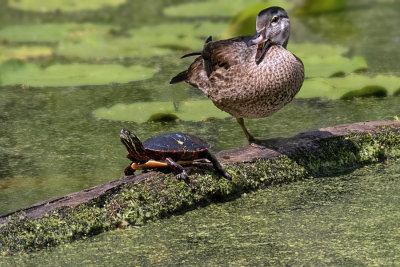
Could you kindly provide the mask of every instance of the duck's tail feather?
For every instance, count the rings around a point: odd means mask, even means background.
[[[201,50],[200,52],[193,52],[186,54],[181,57],[181,59],[184,58],[192,56],[195,56],[202,55],[202,54]],[[206,44],[212,41],[212,36],[210,36],[206,39],[205,44]]]
[[[188,78],[188,71],[186,70],[178,74],[174,77],[171,79],[170,84],[173,84],[178,83],[184,81],[186,81]]]
[[[201,55],[203,53],[201,52],[193,52],[186,54],[181,57],[181,59],[184,58],[188,57],[193,56]]]

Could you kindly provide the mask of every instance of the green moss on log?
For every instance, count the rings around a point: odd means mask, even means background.
[[[51,212],[41,219],[25,219],[23,214],[15,215],[10,222],[0,227],[0,249],[3,255],[16,251],[37,249],[52,246],[97,234],[112,229],[134,225],[142,225],[148,221],[161,218],[213,202],[228,200],[239,196],[243,193],[263,188],[275,184],[281,184],[293,182],[314,176],[338,173],[363,165],[388,159],[400,157],[400,134],[399,129],[388,127],[376,134],[355,134],[345,137],[334,137],[320,141],[320,147],[315,151],[299,151],[290,157],[282,156],[273,160],[257,160],[252,163],[238,163],[225,166],[233,177],[232,181],[220,177],[211,169],[195,167],[187,181],[179,181],[171,174],[163,174],[123,188],[117,193],[111,194],[86,204],[82,204],[74,208],[66,208]]]

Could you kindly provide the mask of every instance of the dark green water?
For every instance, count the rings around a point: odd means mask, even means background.
[[[212,205],[159,221],[149,223],[142,227],[113,231],[85,240],[30,254],[17,254],[10,258],[2,258],[4,264],[17,266],[102,265],[134,265],[138,266],[161,265],[195,265],[206,266],[225,265],[246,266],[265,265],[364,266],[368,265],[395,266],[400,265],[400,223],[398,219],[400,215],[400,160],[364,167],[346,175],[316,178],[246,194],[234,201]]]
[[[159,72],[151,79],[119,85],[49,88],[0,87],[0,213],[6,213],[48,198],[65,194],[110,181],[122,176],[124,167],[129,163],[124,157],[126,152],[120,143],[118,133],[124,127],[133,130],[144,139],[157,134],[179,131],[195,134],[208,141],[216,151],[246,144],[246,139],[234,119],[212,120],[200,122],[158,123],[136,124],[132,122],[105,121],[93,118],[92,112],[98,108],[121,103],[131,103],[141,101],[155,101],[194,98],[204,98],[198,91],[184,84],[173,87],[168,84],[171,77],[189,64],[190,60],[178,60],[184,52],[178,50],[175,55],[145,59],[115,59],[100,61],[130,65],[138,63],[159,68]],[[400,4],[389,1],[350,1],[346,11],[317,17],[304,17],[293,21],[291,42],[319,42],[339,44],[350,48],[349,55],[364,55],[369,65],[368,75],[384,74],[397,75],[400,71],[398,45],[400,36],[398,11]],[[280,136],[290,136],[310,129],[357,121],[390,119],[399,114],[399,97],[388,97],[381,99],[361,99],[350,101],[319,99],[298,99],[271,117],[246,122],[253,135],[263,139]],[[162,11],[165,6],[181,3],[185,1],[129,1],[121,7],[64,14],[14,10],[7,6],[7,0],[0,2],[0,28],[17,24],[78,22],[105,23],[119,26],[125,30],[144,25],[152,25],[183,20],[165,16]],[[45,66],[55,63],[85,62],[84,58],[52,57],[48,59],[36,59],[31,61]],[[227,21],[220,17],[211,20]],[[334,29],[327,26],[336,25]]]

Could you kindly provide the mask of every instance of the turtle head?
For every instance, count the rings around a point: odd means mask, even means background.
[[[255,59],[257,64],[262,61],[269,48],[273,45],[280,45],[286,48],[288,42],[290,31],[290,23],[289,18],[287,12],[283,8],[279,7],[271,7],[261,11],[257,16],[256,29],[256,34],[248,41],[247,45],[249,46],[254,45],[258,46]]]
[[[127,158],[128,158],[133,161],[138,162],[147,161],[148,159],[145,149],[142,143],[136,135],[132,133],[128,130],[122,129],[120,132],[120,139],[121,141],[125,146],[128,151],[128,153]]]

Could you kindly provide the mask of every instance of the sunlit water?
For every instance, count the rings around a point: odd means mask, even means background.
[[[47,266],[70,265],[124,265],[147,266],[156,264],[162,266],[190,265],[211,266],[219,265],[252,266],[267,265],[364,266],[368,265],[389,266],[396,266],[400,264],[400,223],[398,219],[400,215],[400,160],[366,167],[345,175],[334,177],[322,177],[269,188],[245,195],[233,201],[215,204],[156,222],[151,222],[141,227],[108,232],[84,241],[79,241],[55,248],[27,254],[17,254],[12,257],[3,258],[3,263],[18,266],[42,265]]]
[[[119,140],[119,132],[122,127],[135,131],[143,140],[157,134],[180,131],[197,135],[211,144],[216,151],[246,144],[244,136],[234,119],[193,122],[136,124],[132,122],[118,122],[93,119],[92,113],[95,109],[120,103],[130,103],[142,101],[176,100],[173,98],[205,98],[199,91],[184,84],[173,86],[168,84],[171,77],[189,64],[190,59],[182,60],[178,59],[183,52],[176,55],[145,60],[146,65],[160,68],[159,73],[149,80],[120,85],[54,88],[0,88],[0,213],[8,212],[51,197],[62,195],[116,179],[123,175],[123,169],[129,162],[124,157],[126,152]],[[373,1],[351,1],[349,11],[326,15],[322,18],[307,17],[300,19],[303,23],[302,27],[293,24],[291,41],[302,42],[310,41],[336,43],[351,47],[350,54],[361,54],[368,60],[369,74],[374,75],[379,73],[396,74],[400,73],[398,46],[400,36],[398,11],[400,6],[393,1],[381,1],[380,5]],[[247,122],[248,127],[255,136],[262,139],[280,136],[291,136],[310,129],[358,121],[391,119],[400,112],[399,104],[400,98],[389,97],[382,99],[361,99],[350,101],[315,99],[298,99],[271,117]],[[134,16],[125,10],[116,9],[114,16],[108,15],[104,10],[95,16],[89,12],[66,18],[27,12],[23,18],[24,22],[37,21],[65,21],[69,20],[113,23],[127,28],[175,20],[162,15],[163,4],[179,3],[183,1],[152,1],[152,8],[142,8]],[[15,24],[18,13],[11,13],[2,5],[0,26]],[[336,29],[318,28],[322,21],[327,25],[336,25]],[[138,8],[145,4],[132,1],[131,8]],[[123,62],[127,64],[134,63],[138,60],[131,59]],[[348,27],[357,30],[348,32]]]

